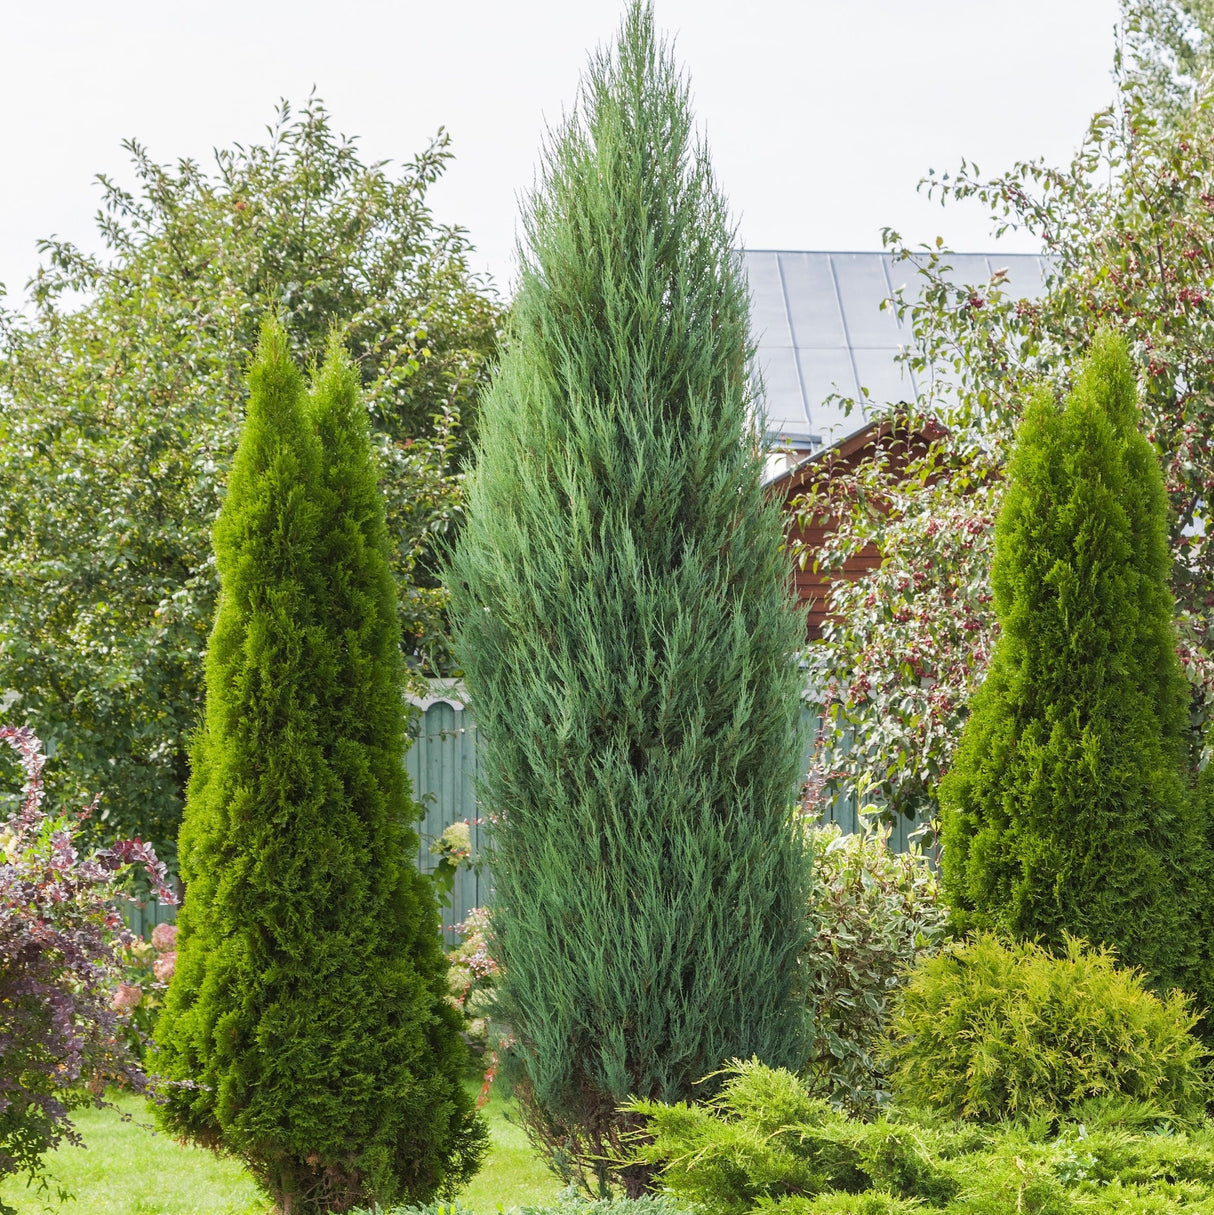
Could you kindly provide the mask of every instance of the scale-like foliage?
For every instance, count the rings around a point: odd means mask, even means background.
[[[938,956],[920,958],[908,975],[891,1019],[887,1058],[896,1103],[905,1108],[932,1108],[954,1118],[991,1123],[1077,1115],[1083,1104],[1094,1099],[1119,1099],[1153,1105],[1162,1120],[1200,1125],[1210,1094],[1207,1072],[1208,1054],[1193,1032],[1196,1019],[1189,998],[1175,990],[1162,1000],[1148,989],[1141,972],[1118,966],[1108,950],[1091,949],[1072,937],[1055,954],[1031,941],[1007,945],[984,933],[957,943]]]
[[[1067,933],[1115,947],[1124,961],[1144,967],[1160,984],[1178,983],[1208,1000],[1201,961],[1203,938],[1200,923],[1207,846],[1186,776],[1188,690],[1175,653],[1165,495],[1157,458],[1139,429],[1134,372],[1123,339],[1101,333],[1064,409],[1045,391],[1031,401],[1021,424],[997,529],[992,581],[1001,631],[988,677],[976,696],[953,769],[943,783],[945,891],[962,925],[1003,928],[1018,937],[1061,943]]]
[[[198,735],[180,852],[186,895],[180,921],[177,967],[158,1029],[157,1069],[184,1086],[167,1088],[163,1119],[169,1129],[241,1156],[284,1212],[344,1211],[363,1203],[429,1199],[465,1181],[479,1159],[484,1130],[461,1084],[464,1053],[458,1015],[446,1003],[445,967],[432,891],[412,862],[418,840],[408,823],[415,809],[404,768],[403,669],[385,522],[356,375],[335,342],[314,391],[311,417],[280,326],[268,327],[252,374],[248,417],[214,539],[222,594],[208,653],[206,722]]]
[[[737,1055],[797,1066],[804,1060],[803,1014],[791,998],[805,936],[805,857],[788,820],[798,774],[799,673],[793,659],[805,626],[792,601],[780,517],[761,489],[761,456],[750,418],[747,288],[731,249],[733,234],[703,146],[694,141],[686,83],[655,33],[649,8],[633,5],[616,49],[593,58],[579,111],[553,139],[526,220],[527,243],[507,354],[482,405],[478,461],[470,480],[468,524],[450,570],[458,647],[481,728],[481,799],[494,820],[494,945],[503,970],[502,1011],[517,1040],[510,1066],[532,1130],[558,1161],[608,1155],[626,1121],[616,1108],[629,1094],[674,1101],[709,1093],[697,1082]],[[630,1193],[645,1183],[635,1172],[623,1178]]]

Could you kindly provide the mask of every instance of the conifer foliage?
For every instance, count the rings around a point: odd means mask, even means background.
[[[208,651],[206,717],[195,743],[180,855],[186,894],[180,920],[177,966],[157,1033],[156,1070],[179,1084],[166,1087],[160,1116],[170,1130],[241,1157],[285,1215],[427,1199],[456,1187],[477,1167],[484,1129],[460,1084],[464,1054],[458,1017],[445,1000],[445,965],[432,893],[412,862],[418,839],[408,824],[415,810],[404,768],[403,670],[384,516],[356,376],[335,341],[308,402],[280,325],[265,328],[251,376],[247,419],[214,538],[222,594]]]
[[[997,530],[992,582],[1001,631],[987,679],[975,697],[953,769],[942,783],[945,891],[962,925],[994,928],[1057,945],[1068,932],[1115,948],[1123,961],[1143,967],[1161,986],[1177,984],[1210,1001],[1201,922],[1207,845],[1188,776],[1187,731],[1188,689],[1175,653],[1165,492],[1156,455],[1140,430],[1134,369],[1122,339],[1099,333],[1074,390],[1061,410],[1046,391],[1031,401],[1021,422]]]
[[[780,519],[761,489],[761,456],[750,418],[747,287],[731,249],[734,236],[703,145],[694,136],[686,85],[645,4],[632,5],[616,46],[593,57],[577,112],[548,144],[540,183],[526,212],[526,244],[506,355],[484,402],[466,529],[453,556],[450,579],[458,649],[481,729],[481,801],[495,818],[493,934],[504,975],[501,1010],[517,1041],[508,1063],[531,1130],[558,1163],[612,1155],[628,1119],[617,1108],[629,1095],[676,1102],[712,1093],[702,1080],[735,1056],[798,1066],[805,1056],[801,1016],[792,1000],[805,917],[804,854],[789,828],[798,772],[799,675],[793,659],[805,626],[792,601]],[[647,1184],[635,1169],[621,1177],[629,1193]]]

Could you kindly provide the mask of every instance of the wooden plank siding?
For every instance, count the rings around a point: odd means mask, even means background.
[[[807,607],[807,636],[811,641],[820,638],[829,615],[827,603],[831,585],[839,580],[856,581],[881,565],[882,555],[875,545],[870,544],[844,562],[842,568],[828,571],[814,569],[811,556],[803,567],[798,565],[794,570],[794,583],[799,601]],[[837,526],[837,520],[827,519],[808,527],[794,526],[788,530],[789,545],[803,545],[806,551],[811,554],[819,550]]]
[[[907,432],[888,419],[869,424],[836,445],[809,455],[769,483],[769,492],[780,498],[790,518],[798,509],[799,500],[812,489],[845,472],[854,472],[861,463],[879,455],[889,460],[895,469],[924,454],[938,432],[924,431]],[[838,519],[827,516],[791,522],[788,533],[789,548],[804,546],[805,562],[794,567],[793,578],[799,601],[807,607],[807,636],[811,641],[819,638],[830,615],[827,604],[831,585],[839,580],[856,581],[881,565],[881,553],[873,543],[847,558],[840,569],[814,570],[814,557],[840,525]]]

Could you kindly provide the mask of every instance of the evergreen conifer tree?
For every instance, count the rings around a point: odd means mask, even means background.
[[[403,672],[383,510],[356,376],[334,342],[308,405],[280,325],[267,327],[251,375],[248,414],[214,537],[222,593],[207,658],[207,715],[196,742],[179,858],[187,890],[180,918],[177,967],[157,1031],[156,1069],[172,1081],[159,1112],[168,1129],[241,1157],[285,1215],[428,1199],[456,1188],[477,1167],[485,1131],[461,1084],[464,1052],[458,1016],[446,1001],[445,967],[433,894],[413,863],[415,806],[404,770]]]
[[[712,1094],[710,1074],[736,1056],[796,1067],[805,1057],[804,1013],[794,998],[805,923],[805,856],[789,824],[799,762],[800,675],[793,659],[805,625],[793,602],[778,510],[761,489],[762,456],[751,416],[747,289],[705,148],[694,137],[686,82],[656,32],[648,5],[632,5],[615,49],[594,56],[578,111],[552,140],[526,216],[527,243],[506,354],[482,406],[477,464],[470,478],[466,527],[453,557],[450,580],[460,657],[481,730],[481,801],[494,818],[494,948],[504,969],[501,1011],[517,1041],[507,1062],[531,1132],[558,1161],[610,1157],[628,1123],[617,1107],[630,1095],[675,1102]],[[644,1171],[624,1169],[621,1181],[631,1194],[647,1185]]]
[[[1045,391],[1030,401],[1019,429],[997,531],[992,581],[1001,631],[987,679],[976,695],[953,768],[941,785],[944,887],[961,927],[990,927],[1060,945],[1066,932],[1115,947],[1123,961],[1143,967],[1160,986],[1182,985],[1208,1003],[1211,993],[1204,963],[1206,852],[1202,816],[1191,790],[1187,713],[1188,689],[1175,652],[1164,485],[1155,452],[1140,431],[1133,365],[1121,339],[1101,332],[1064,408]]]

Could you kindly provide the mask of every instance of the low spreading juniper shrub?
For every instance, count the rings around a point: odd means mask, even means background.
[[[691,1208],[667,1195],[649,1195],[634,1199],[588,1199],[574,1186],[560,1193],[554,1202],[541,1206],[526,1206],[513,1209],[517,1215],[691,1215]],[[470,1211],[456,1202],[397,1208],[390,1212],[355,1211],[350,1215],[473,1215]]]
[[[763,1211],[779,1212],[783,1215],[922,1215],[923,1205],[916,1200],[902,1199],[880,1192],[856,1195],[837,1193],[822,1195],[811,1199],[797,1196],[776,1200],[759,1208]]]
[[[690,1207],[666,1195],[648,1195],[633,1199],[613,1198],[589,1200],[572,1187],[559,1195],[556,1202],[542,1207],[521,1207],[517,1215],[689,1215]]]
[[[894,1128],[882,1118],[870,1123],[850,1119],[810,1093],[799,1078],[783,1069],[771,1069],[755,1060],[731,1064],[725,1083],[713,1100],[697,1105],[634,1101],[626,1108],[643,1119],[643,1130],[632,1145],[637,1158],[654,1170],[665,1193],[719,1215],[747,1215],[770,1201],[792,1195],[813,1197],[833,1191],[856,1194],[875,1187],[908,1197],[928,1197],[938,1205],[951,1197],[957,1189],[920,1145],[921,1133],[916,1127]]]
[[[933,1108],[955,1118],[984,1122],[1065,1115],[1089,1098],[1118,1096],[1151,1103],[1172,1121],[1192,1125],[1203,1117],[1210,1094],[1208,1055],[1193,1031],[1198,1019],[1187,997],[1178,991],[1161,998],[1149,990],[1143,972],[1119,966],[1110,950],[1091,948],[1070,937],[1056,954],[1034,943],[1004,944],[991,935],[980,935],[918,962],[899,997],[886,1050],[892,1091],[898,1104]]]
[[[669,1198],[708,1215],[901,1215],[937,1211],[947,1215],[1137,1215],[1214,1215],[1214,1132],[1207,1123],[1192,1132],[1168,1128],[1160,1106],[1115,1098],[1093,1100],[1076,1107],[1076,1119],[1041,1118],[990,1125],[953,1121],[937,1113],[891,1109],[869,1123],[853,1119],[811,1095],[797,1076],[755,1063],[735,1063],[717,1097],[703,1106],[636,1101],[628,1108],[646,1121],[632,1148]]]

